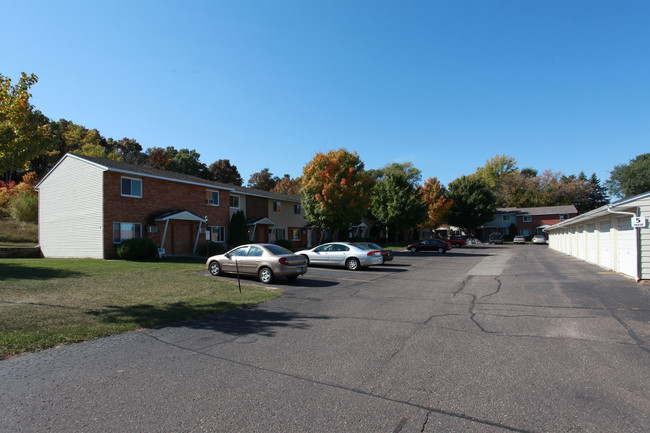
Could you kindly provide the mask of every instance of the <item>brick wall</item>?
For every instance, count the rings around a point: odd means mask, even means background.
[[[113,222],[119,222],[138,223],[142,224],[143,235],[151,238],[159,246],[163,236],[164,222],[153,222],[156,216],[169,211],[188,211],[202,218],[208,216],[208,226],[228,226],[229,220],[229,191],[216,188],[208,188],[204,186],[186,184],[166,180],[128,175],[126,177],[142,179],[142,198],[126,197],[121,196],[121,184],[122,174],[106,171],[104,175],[104,257],[109,258],[114,257],[115,246],[113,242]],[[192,232],[195,237],[198,229],[198,222],[180,221],[171,220],[172,231],[168,230],[165,246],[168,254],[183,254],[187,248],[187,238]],[[208,189],[219,191],[220,197],[220,206],[214,206],[206,204],[206,193]],[[159,233],[147,233],[147,225],[156,225]],[[199,237],[199,248],[205,245],[206,241],[205,233]],[[190,243],[193,248],[195,238],[191,237]]]

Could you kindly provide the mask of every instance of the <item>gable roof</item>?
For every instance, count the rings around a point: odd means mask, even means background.
[[[563,221],[545,229],[546,232],[563,227],[602,217],[608,214],[614,213],[615,214],[619,211],[632,211],[639,205],[638,201],[650,199],[650,191],[635,196],[622,199],[615,201],[588,212]]]
[[[249,188],[203,179],[198,177],[176,172],[158,169],[148,166],[138,165],[96,157],[68,153],[61,158],[55,165],[38,183],[34,188],[38,190],[39,185],[67,158],[71,158],[89,163],[108,171],[153,178],[195,185],[204,186],[208,188],[217,188],[230,191],[236,191],[241,194],[287,201],[300,203],[300,197]]]
[[[574,205],[564,205],[562,206],[553,206],[541,207],[521,208],[514,207],[504,208],[500,208],[496,209],[495,213],[498,214],[527,215],[547,215],[560,214],[579,213]]]

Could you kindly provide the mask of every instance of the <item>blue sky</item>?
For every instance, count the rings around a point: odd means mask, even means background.
[[[205,164],[229,158],[246,182],[252,173],[268,167],[273,174],[297,176],[316,153],[343,147],[358,153],[368,169],[411,160],[425,178],[437,176],[445,185],[464,174],[470,174],[498,153],[516,157],[518,166],[574,174],[595,172],[603,182],[613,167],[650,150],[650,1],[489,1],[279,1],[35,1],[5,2],[0,30],[0,73],[16,80],[22,71],[39,75],[39,82],[32,88],[33,104],[51,119],[64,118],[117,139],[125,137],[137,139],[143,147],[196,148]]]

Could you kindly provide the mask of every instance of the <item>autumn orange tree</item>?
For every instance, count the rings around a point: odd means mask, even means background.
[[[300,177],[291,179],[289,175],[285,174],[283,178],[277,181],[275,185],[270,191],[273,192],[294,196],[298,196],[302,184],[302,180]]]
[[[362,162],[356,152],[351,153],[342,148],[336,151],[332,150],[326,154],[319,153],[303,168],[302,185],[300,193],[307,220],[325,229],[332,231],[339,229],[346,229],[351,224],[359,221],[369,206],[371,198],[372,181],[366,173]]]
[[[438,181],[436,177],[432,177],[426,181],[422,190],[422,195],[427,207],[427,220],[423,225],[424,227],[434,229],[447,222],[449,211],[454,201],[446,197],[447,193],[445,187]]]

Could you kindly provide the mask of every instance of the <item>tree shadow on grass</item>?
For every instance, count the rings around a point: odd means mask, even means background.
[[[54,269],[45,267],[23,266],[13,263],[8,263],[0,263],[0,281],[12,279],[39,280],[45,280],[59,278],[76,278],[84,276],[84,273],[63,269]]]
[[[288,327],[303,329],[307,327],[307,321],[313,319],[327,319],[327,316],[314,316],[288,312],[271,312],[254,308],[246,308],[242,309],[240,304],[221,302],[205,305],[192,305],[182,302],[157,306],[144,304],[123,307],[117,306],[108,306],[100,310],[89,311],[88,314],[95,316],[99,321],[110,324],[123,324],[134,323],[140,328],[149,328],[161,326],[211,330],[237,336],[252,334],[271,336],[275,334],[274,329]]]

